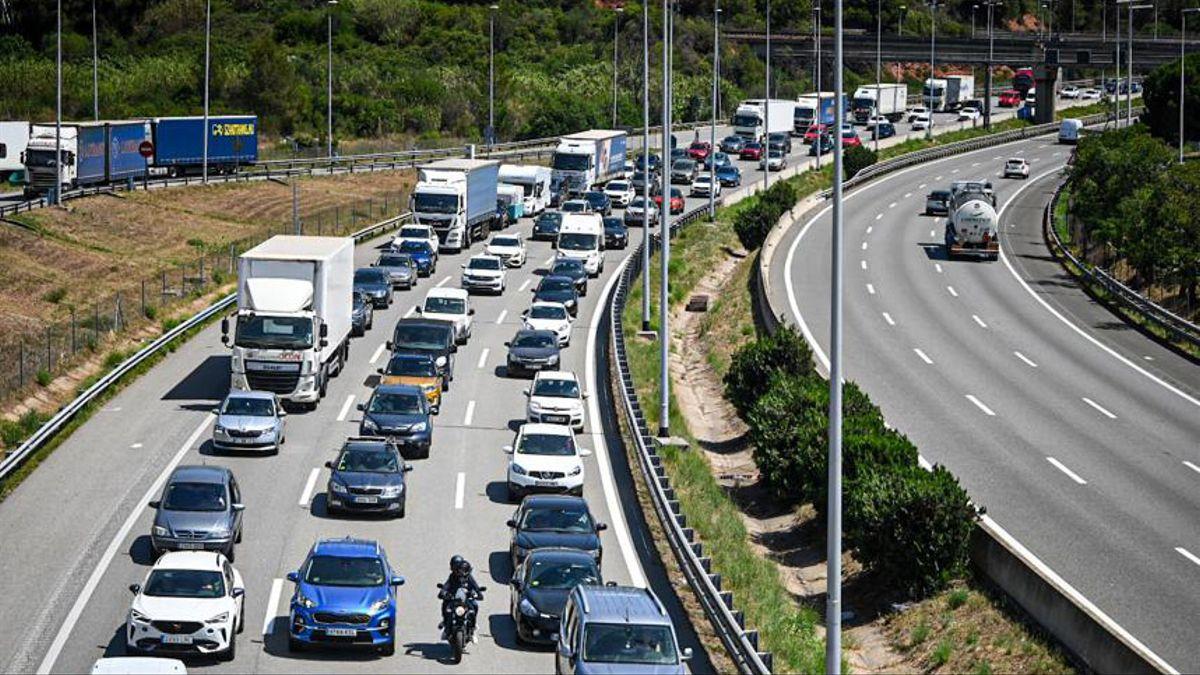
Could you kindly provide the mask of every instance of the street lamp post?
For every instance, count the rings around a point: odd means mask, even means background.
[[[56,35],[56,107],[55,130],[55,182],[52,195],[54,204],[61,206],[62,202],[62,171],[61,162],[62,158],[61,143],[62,95],[62,0],[58,0],[56,15],[57,28]]]
[[[97,33],[97,22],[96,1],[92,0],[92,36],[93,58],[93,104],[94,120],[99,121],[98,92],[98,56]]]
[[[204,93],[203,109],[203,129],[202,134],[203,138],[202,159],[202,182],[206,184],[208,180],[208,151],[210,130],[209,129],[209,102],[210,80],[210,47],[211,25],[211,0],[206,0],[205,23]]]
[[[881,42],[882,20],[882,0],[877,0],[877,48],[876,71],[876,102],[874,114],[878,118],[879,102],[881,98],[881,81],[882,77],[881,68]],[[873,131],[874,141],[874,150],[878,155],[880,138],[879,127],[879,122],[877,118],[874,123]],[[839,127],[839,138],[841,133]]]
[[[1179,160],[1182,164],[1184,160],[1185,130],[1185,52],[1184,48],[1186,40],[1186,16],[1190,13],[1200,13],[1200,8],[1184,8],[1181,12],[1180,58],[1181,62],[1180,69],[1179,118]]]
[[[494,143],[495,130],[494,123],[494,55],[495,51],[494,46],[494,28],[496,11],[499,9],[498,5],[493,4],[489,6],[489,110],[488,127],[486,131],[485,140],[488,147],[491,147]],[[615,80],[614,82],[614,94],[615,92]]]
[[[821,67],[821,8],[819,0],[812,7],[815,53],[815,86],[817,97],[817,105],[813,123],[817,129],[816,137],[814,142],[816,147],[815,158],[815,166],[818,171],[821,166],[822,149],[821,144],[823,135],[820,130],[821,122],[820,118],[823,98],[822,90]],[[839,102],[835,102],[836,107]]]
[[[670,212],[670,170],[664,165],[661,174],[661,189],[660,238],[661,244],[660,265],[660,322],[658,338],[660,349],[660,400],[659,437],[669,437],[669,417],[670,383],[668,367],[670,337],[669,326],[669,267],[671,219]],[[663,85],[662,125],[664,133],[664,163],[669,156],[668,138],[670,134],[672,113],[671,108],[670,71],[669,64],[671,41],[671,0],[663,0],[663,66]]]
[[[971,11],[971,36],[974,40],[976,36],[976,12],[979,6],[973,3]]]
[[[988,34],[989,46],[986,79],[986,88],[984,104],[984,126],[987,130],[991,128],[992,96],[992,83],[994,64],[994,26],[993,9],[1001,0],[988,0],[985,4],[987,8]]]
[[[765,92],[763,109],[764,113],[764,135],[763,144],[764,190],[769,188],[770,180],[770,126],[769,119],[770,115],[771,83],[771,7],[770,0],[766,0],[766,50],[765,57],[766,69]]]
[[[928,107],[929,120],[926,126],[926,139],[932,139],[933,110],[932,97],[934,89],[936,42],[936,10],[938,6],[938,0],[932,0],[929,4],[931,23],[931,43],[930,70],[928,87],[930,103]]]
[[[617,7],[614,25],[613,70],[613,93],[612,126],[613,130],[617,128],[618,104],[618,41],[619,34],[620,18],[623,12],[623,7]]]
[[[718,72],[719,36],[719,19],[722,9],[715,5],[713,17],[713,66],[711,123],[710,128],[710,147],[708,159],[710,172],[709,201],[709,222],[715,221],[715,192],[717,183],[715,161],[715,154],[717,150],[716,139],[717,109],[717,101],[719,85]]]
[[[1132,97],[1133,41],[1133,30],[1132,23],[1134,10],[1151,9],[1154,5],[1146,4],[1136,5],[1130,4],[1136,0],[1117,0],[1117,5],[1128,5],[1127,30],[1128,35],[1127,52],[1127,66],[1128,82],[1126,94],[1127,102],[1126,111],[1126,121],[1127,125],[1132,125]],[[1120,86],[1118,85],[1117,92],[1119,98]]]
[[[649,39],[648,2],[643,2],[643,79],[643,161],[641,167],[643,173],[642,208],[643,229],[642,264],[643,295],[642,300],[642,332],[650,332],[650,262],[651,234],[649,213],[651,207],[649,182],[651,177],[649,156],[650,156],[649,132],[650,122],[649,93]]]
[[[327,13],[327,155],[332,163],[333,153],[332,149],[333,145],[332,90],[333,65],[332,58],[332,30],[333,8],[339,0],[328,0],[327,5],[329,9]]]
[[[901,37],[903,34],[903,23],[904,17],[906,13],[907,7],[906,5],[900,5],[899,8],[900,11],[898,19],[898,33]]]

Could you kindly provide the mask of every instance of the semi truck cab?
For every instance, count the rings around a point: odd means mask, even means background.
[[[414,223],[431,226],[438,235],[440,245],[452,250],[459,250],[469,246],[470,242],[466,235],[465,210],[466,184],[462,181],[451,181],[432,180],[419,183],[414,190],[412,208]]]

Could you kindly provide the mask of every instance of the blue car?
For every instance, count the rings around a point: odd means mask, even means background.
[[[404,240],[395,248],[395,252],[409,255],[416,265],[419,276],[426,277],[436,271],[437,255],[429,242],[417,240]]]
[[[890,122],[879,122],[872,130],[872,139],[883,139],[895,136],[896,134],[895,126]]]
[[[742,178],[740,169],[732,164],[724,166],[717,167],[716,176],[720,183],[724,187],[740,187]]]
[[[287,575],[288,580],[295,584],[295,591],[290,601],[289,650],[299,653],[311,645],[355,646],[376,649],[386,656],[393,655],[395,650],[395,627],[397,608],[397,588],[406,581],[394,572],[383,549],[373,540],[343,538],[319,540],[311,549],[300,569]]]

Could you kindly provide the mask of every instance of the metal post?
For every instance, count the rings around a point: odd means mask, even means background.
[[[294,233],[298,236],[302,234],[301,224],[299,214],[298,183],[296,177],[291,180],[292,202],[292,217]]]
[[[994,65],[994,25],[993,10],[998,0],[988,0],[986,4],[987,8],[988,32],[989,46],[986,79],[986,90],[984,110],[984,125],[986,129],[991,129],[992,95],[992,88]]]
[[[209,99],[210,77],[210,45],[211,23],[211,0],[206,0],[205,25],[204,94],[204,102],[202,140],[202,180],[206,185],[208,181],[208,167],[209,125]]]
[[[819,117],[822,106],[821,61],[821,45],[820,41],[821,33],[821,7],[818,0],[816,0],[812,10],[813,14],[815,57],[815,88],[818,99],[816,113],[817,117],[814,117],[814,123],[818,129],[814,142],[817,149],[815,156],[815,168],[820,171],[822,154],[821,145],[823,134],[819,132],[821,122]],[[839,102],[835,102],[836,107]]]
[[[643,203],[642,211],[643,223],[642,279],[643,283],[642,312],[642,332],[650,332],[650,254],[651,244],[650,211],[651,205],[649,183],[651,174],[649,168],[650,144],[649,71],[649,37],[648,2],[643,2],[643,150],[643,162],[642,169],[644,176],[642,195]],[[666,156],[664,151],[664,162]]]
[[[661,173],[661,190],[660,237],[661,243],[660,264],[660,324],[658,337],[660,345],[660,415],[658,435],[663,438],[669,436],[669,416],[670,384],[668,367],[669,347],[670,343],[668,293],[669,281],[670,225],[670,171],[665,168]],[[664,68],[662,123],[665,134],[670,132],[672,114],[670,103],[670,67]],[[669,66],[671,29],[670,24],[671,0],[663,0],[664,26],[664,64]],[[668,149],[664,145],[664,160]],[[649,274],[648,268],[644,273]]]
[[[900,5],[899,9],[900,11],[898,18],[898,35],[903,36],[903,20],[907,9],[907,5]]]
[[[71,327],[71,352],[73,356],[77,351],[77,338],[75,310],[74,306],[69,308]]]
[[[710,171],[709,206],[709,222],[715,221],[715,194],[717,182],[715,170],[715,154],[717,150],[716,137],[718,80],[719,22],[719,17],[722,10],[719,6],[714,6],[713,23],[714,36],[713,55],[712,103],[710,134],[710,149],[708,158]]]
[[[613,58],[613,97],[612,120],[612,128],[616,130],[618,122],[618,44],[620,17],[623,12],[623,7],[617,7],[615,11],[614,29]]]
[[[1102,43],[1107,43],[1107,20],[1106,16],[1107,6],[1107,0],[1102,0],[1101,4],[1102,6]],[[1103,79],[1101,85],[1103,88]]]
[[[934,0],[929,3],[931,22],[931,42],[930,71],[928,88],[930,93],[930,103],[928,107],[929,122],[926,126],[926,140],[932,140],[933,112],[932,95],[934,88],[936,45],[936,10],[938,3]]]
[[[765,136],[762,140],[763,144],[764,190],[768,189],[770,184],[769,135],[770,126],[769,122],[771,90],[771,7],[770,0],[766,0],[766,50],[765,55],[766,71],[764,105],[764,132]]]
[[[978,8],[978,4],[973,4],[971,11],[971,36],[974,40],[976,36],[976,11]]]
[[[99,121],[98,94],[98,57],[97,34],[97,22],[96,1],[92,0],[92,36],[93,58],[93,106],[94,120]]]
[[[485,138],[486,145],[490,148],[494,143],[494,32],[495,14],[498,9],[498,5],[492,3],[489,7],[489,110],[488,127],[486,131]]]
[[[1185,104],[1185,53],[1184,48],[1186,40],[1186,15],[1190,13],[1195,13],[1200,12],[1200,8],[1184,8],[1181,13],[1180,56],[1181,54],[1180,83],[1179,124],[1179,160],[1182,164],[1184,160],[1185,130],[1185,116],[1184,112]]]
[[[1122,63],[1121,58],[1120,12],[1120,3],[1115,1],[1114,5],[1115,13],[1116,39],[1116,62],[1115,85],[1113,98],[1114,102],[1114,119],[1115,127],[1120,127],[1120,91],[1122,79],[1123,78],[1121,68]]]
[[[882,0],[877,0],[877,48],[876,71],[876,97],[875,116],[879,115],[879,102],[881,98],[881,81],[882,77],[881,68],[881,42],[882,20]],[[874,150],[878,155],[879,149],[879,137],[878,120],[876,120],[873,130],[874,142]],[[840,138],[840,128],[839,130],[839,140]]]
[[[62,108],[62,0],[58,0],[56,19],[57,23],[56,50],[56,111],[55,126],[56,130],[55,147],[55,160],[56,177],[53,192],[55,204],[61,206],[62,202],[62,169],[61,132]]]
[[[831,298],[829,442],[828,455],[827,553],[826,661],[826,671],[834,675],[841,673],[841,638],[842,478],[841,473],[842,451],[842,317],[843,173],[843,149],[840,141],[834,144],[834,169],[832,203],[832,249]],[[834,39],[834,93],[839,102],[843,92],[843,49],[842,42],[843,0],[834,0],[835,14]],[[844,107],[839,104],[835,106],[835,124],[840,133],[844,112]]]

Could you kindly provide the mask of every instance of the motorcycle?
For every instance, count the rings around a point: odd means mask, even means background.
[[[448,625],[443,625],[446,638],[450,645],[452,653],[452,661],[456,663],[460,662],[466,645],[473,640],[476,623],[476,608],[470,603],[471,598],[466,588],[459,587],[449,599],[448,619],[444,617],[443,621],[449,621]],[[485,588],[481,587],[478,599],[482,599],[482,594]],[[443,584],[437,583],[439,590],[443,589]]]

